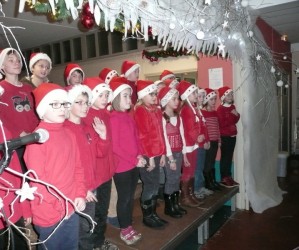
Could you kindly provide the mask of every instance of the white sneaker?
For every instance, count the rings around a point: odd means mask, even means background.
[[[212,195],[214,192],[213,191],[208,189],[204,187],[203,187],[199,190],[199,194],[200,193],[206,196]]]

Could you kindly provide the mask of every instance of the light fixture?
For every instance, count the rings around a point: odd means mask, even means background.
[[[287,41],[287,37],[289,37],[285,34],[281,36],[281,40],[283,41]]]

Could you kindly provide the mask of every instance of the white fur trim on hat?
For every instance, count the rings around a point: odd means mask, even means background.
[[[206,95],[206,90],[202,88],[200,89],[198,89],[198,94],[203,93]]]
[[[101,83],[97,85],[92,91],[92,99],[91,103],[93,104],[95,102],[99,95],[100,94],[105,91],[108,91],[109,93],[108,102],[111,102],[113,96],[112,94],[112,90],[110,89],[108,84],[104,83]]]
[[[82,81],[83,81],[85,77],[84,70],[83,72],[82,68],[78,67],[75,67],[71,69],[68,75],[66,81],[68,82],[66,83],[70,85],[70,82],[69,81],[73,72],[77,70],[81,72],[82,74]]]
[[[125,72],[124,75],[126,78],[133,72],[137,69],[141,67],[140,66],[139,64],[135,64]]]
[[[234,91],[231,89],[227,89],[229,90],[226,90],[223,94],[220,99],[221,99],[222,103],[223,102],[225,98],[229,93],[230,93]]]
[[[168,79],[172,77],[175,77],[175,75],[173,74],[168,74],[164,76],[160,79],[163,81],[166,81],[164,80]]]
[[[212,98],[218,95],[215,93],[217,92],[213,91],[211,92],[207,95],[205,97],[203,101],[203,104],[205,104]]]
[[[5,73],[2,69],[2,66],[4,62],[6,56],[8,52],[13,51],[19,58],[21,66],[22,68],[22,59],[20,54],[16,49],[12,48],[6,48],[2,50],[0,54],[0,74],[1,72],[0,76],[1,74],[5,75]]]
[[[153,83],[157,86],[162,83],[165,83],[161,80],[157,80]]]
[[[155,91],[157,91],[157,87],[154,83],[152,84],[151,84],[141,90],[137,93],[138,97],[139,100],[146,96],[147,95]]]
[[[180,82],[176,79],[174,79],[169,85],[170,88],[176,88],[176,87],[179,83]]]
[[[29,64],[29,68],[32,73],[32,69],[35,63],[36,63],[40,60],[47,60],[45,61],[49,62],[50,68],[51,71],[52,67],[52,62],[50,58],[47,54],[43,53],[36,53],[38,54],[34,55],[32,59],[30,59]]]
[[[178,90],[177,90],[173,88],[169,90],[165,96],[161,99],[160,103],[161,107],[165,107],[167,104],[176,93],[178,93]]]
[[[36,111],[40,118],[41,119],[43,119],[43,117],[49,107],[50,107],[49,104],[56,100],[63,101],[68,101],[68,95],[66,91],[62,89],[54,89],[45,95],[36,108]]]
[[[81,85],[80,84],[73,86],[68,92],[68,98],[70,103],[73,104],[77,97],[83,93],[87,93],[88,97],[88,102],[91,102],[92,100],[92,92],[88,86],[84,85]]]
[[[133,91],[130,85],[126,84],[121,84],[120,86],[113,91],[113,94],[111,102],[115,99],[115,97],[119,94],[125,89],[129,88],[131,92],[131,95]]]
[[[109,84],[113,77],[118,75],[117,71],[115,70],[111,70],[107,75],[105,79],[104,78],[105,83],[109,85]]]
[[[187,89],[181,96],[181,98],[183,101],[187,99],[190,94],[194,92],[194,91],[198,89],[197,86],[193,85],[190,85]]]

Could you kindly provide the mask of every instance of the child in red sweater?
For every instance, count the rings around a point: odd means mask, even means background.
[[[137,167],[143,167],[147,163],[141,154],[141,147],[138,136],[136,123],[128,111],[131,107],[131,98],[132,90],[130,86],[126,83],[126,79],[122,77],[116,77],[110,82],[110,86],[113,91],[113,95],[112,104],[113,110],[111,114],[111,120],[112,139],[113,151],[116,163],[116,170],[113,178],[115,183],[118,195],[117,206],[117,214],[121,230],[120,237],[128,246],[134,244],[141,239],[141,234],[135,231],[132,226],[132,219],[134,196],[139,174]]]
[[[43,128],[49,132],[49,139],[42,144],[31,144],[26,147],[24,158],[29,170],[33,170],[39,179],[54,186],[64,194],[68,198],[72,200],[77,210],[82,212],[85,208],[85,202],[86,190],[84,180],[84,171],[80,159],[79,149],[75,135],[68,129],[64,127],[64,123],[67,112],[70,105],[66,91],[57,84],[43,83],[33,90],[36,107],[36,111],[41,120],[37,128]],[[43,185],[32,181],[31,185],[37,188],[38,195],[31,203],[33,218],[33,223],[38,235],[40,243],[44,241],[42,249],[77,249],[78,245],[79,225],[79,217],[74,211],[74,207],[60,196]]]
[[[64,71],[64,75],[66,86],[66,90],[68,90],[72,88],[73,86],[77,85],[81,85],[84,80],[85,76],[83,69],[77,64],[71,63],[69,65],[68,63]]]
[[[159,178],[160,172],[159,167],[165,165],[165,158],[166,150],[162,124],[162,113],[160,108],[158,108],[156,104],[157,100],[157,86],[152,81],[144,80],[137,80],[137,90],[139,102],[135,105],[135,111],[134,115],[138,130],[138,134],[141,144],[143,154],[147,162],[147,167],[139,169],[141,180],[143,184],[143,188],[141,198],[141,204],[143,215],[143,222],[146,226],[154,228],[160,228],[166,225],[168,222],[159,217],[156,212],[157,198],[159,186]]]
[[[220,166],[221,180],[221,184],[226,187],[232,187],[240,185],[233,180],[231,170],[234,148],[235,148],[237,131],[236,123],[239,121],[240,117],[239,113],[237,112],[234,103],[233,94],[233,90],[226,86],[218,89],[219,95],[222,104],[218,107],[217,111],[219,122],[220,131],[221,139],[221,153]]]

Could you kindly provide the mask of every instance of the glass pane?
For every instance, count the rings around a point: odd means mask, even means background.
[[[54,64],[60,64],[61,62],[61,54],[60,47],[60,43],[54,43],[53,45],[53,49],[54,61],[53,59]]]
[[[71,52],[70,41],[68,40],[69,41],[65,41],[63,42],[64,62],[70,62],[71,60]]]
[[[73,38],[73,43],[74,59],[75,61],[80,60],[82,60],[82,56],[81,43],[81,38],[75,38],[74,40]]]
[[[102,32],[98,32],[98,38],[99,54],[100,56],[104,55],[108,55],[109,53],[108,36],[109,32],[105,31],[100,31]]]
[[[42,52],[47,54],[50,58],[52,58],[51,47],[50,45],[43,45],[41,48],[41,50]]]
[[[138,48],[137,41],[139,40],[132,38],[128,39],[127,39],[125,43],[126,45],[126,47],[128,51],[131,50],[136,50]]]
[[[112,49],[112,53],[115,53],[122,52],[122,42],[123,34],[119,32],[112,32],[111,35]]]
[[[95,34],[91,34],[87,36],[86,37],[87,54],[87,58],[91,58],[96,56],[95,38]]]

